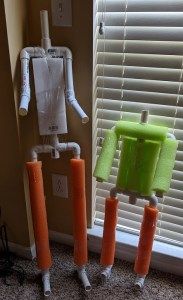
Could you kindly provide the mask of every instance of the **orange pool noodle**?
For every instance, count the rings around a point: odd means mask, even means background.
[[[156,227],[158,213],[158,209],[146,205],[144,209],[144,214],[142,223],[140,233],[139,243],[135,263],[134,269],[136,273],[142,276],[144,276],[148,274],[149,267],[151,258],[151,254]]]
[[[50,268],[52,264],[51,256],[50,253],[48,233],[47,218],[46,212],[44,192],[43,183],[42,172],[41,167],[42,169],[42,164],[39,160],[39,162],[27,162],[26,165],[27,170],[29,179],[30,201],[31,205],[34,234],[36,247],[37,259],[38,268],[41,270],[45,270]]]
[[[104,227],[102,245],[102,249],[100,263],[104,266],[113,265],[114,261],[115,247],[115,235],[117,220],[117,214],[118,200],[114,198],[107,198],[105,204],[105,214]]]
[[[72,159],[70,160],[71,168],[71,178],[73,206],[73,223],[74,245],[74,263],[79,266],[85,265],[86,264],[88,260],[87,241],[87,226],[86,207],[85,184],[85,164],[84,160],[80,159]]]

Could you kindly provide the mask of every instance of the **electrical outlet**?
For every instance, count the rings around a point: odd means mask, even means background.
[[[52,14],[52,25],[55,26],[72,26],[72,7],[71,0],[51,0]]]
[[[67,176],[58,174],[52,174],[52,181],[53,195],[59,197],[64,198],[68,198],[68,191]]]

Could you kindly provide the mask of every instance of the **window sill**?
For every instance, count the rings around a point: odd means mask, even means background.
[[[183,262],[183,249],[178,246],[172,245],[155,240],[153,247],[151,263],[151,267],[157,269],[161,271],[168,272],[178,275],[183,275],[183,270],[182,266]],[[115,257],[132,262],[134,262],[138,243],[138,236],[133,234],[128,233],[117,230],[116,233],[116,250]],[[98,225],[94,225],[93,229],[88,229],[88,237],[89,249],[94,252],[100,253],[101,249],[101,244],[103,232],[103,227]]]

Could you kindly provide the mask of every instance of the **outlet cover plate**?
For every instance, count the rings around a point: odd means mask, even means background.
[[[55,26],[63,26],[67,27],[72,26],[72,5],[71,0],[51,0],[52,18],[52,25]]]
[[[68,189],[67,176],[58,174],[52,174],[52,183],[53,195],[59,197],[64,198],[68,198]]]

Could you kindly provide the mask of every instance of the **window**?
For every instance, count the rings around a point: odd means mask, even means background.
[[[172,244],[183,245],[183,83],[183,0],[96,0],[96,23],[94,27],[94,38],[95,42],[94,53],[94,123],[93,130],[94,144],[93,148],[94,164],[101,148],[101,142],[106,130],[111,128],[120,119],[139,122],[141,110],[148,109],[150,113],[149,123],[168,126],[178,139],[179,143],[170,191],[158,205],[159,215],[157,227],[156,238]],[[128,204],[128,197],[121,195],[119,199],[118,229],[121,229],[138,234],[140,228],[145,200],[138,200],[135,206]],[[105,199],[109,194],[110,188],[115,185],[120,152],[118,148],[116,153],[109,181],[102,183],[96,183],[95,192],[96,205],[95,220],[96,224],[102,224],[104,219],[104,211]],[[103,25],[103,34],[99,33],[99,24]]]

